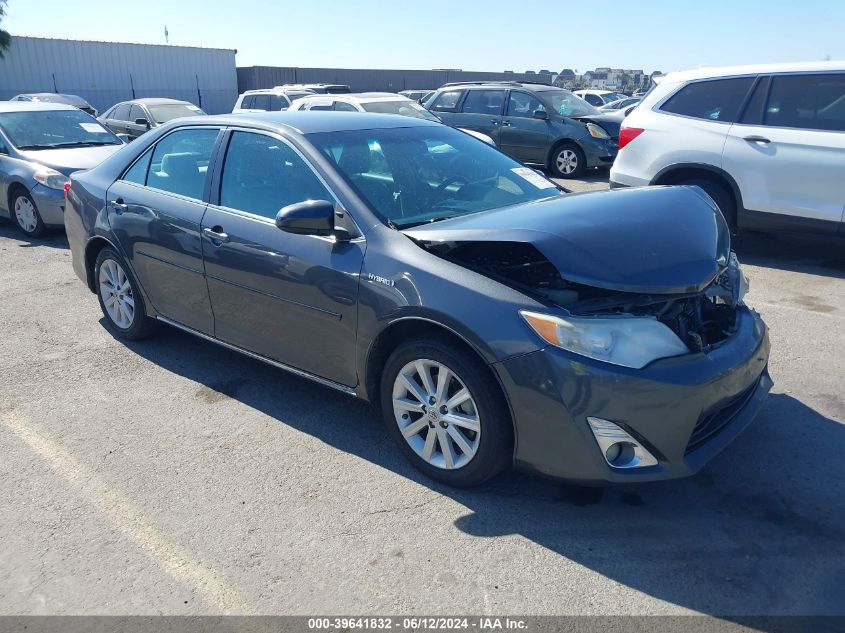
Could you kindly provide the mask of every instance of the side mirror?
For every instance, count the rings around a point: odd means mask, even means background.
[[[306,235],[328,236],[336,234],[335,223],[335,205],[331,202],[324,200],[311,200],[293,204],[282,208],[276,216],[275,222],[277,227],[283,231],[290,233]]]
[[[549,117],[546,111],[544,110],[535,110],[533,113],[533,118],[540,119],[548,119]]]
[[[134,122],[137,126],[138,125],[146,126],[147,129],[150,129],[150,122],[145,118],[136,118]]]
[[[117,133],[116,136],[125,144],[129,143],[131,139],[129,135],[125,133]]]

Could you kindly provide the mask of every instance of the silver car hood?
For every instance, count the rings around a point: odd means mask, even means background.
[[[125,145],[122,144],[101,146],[19,151],[28,159],[56,170],[66,175],[75,171],[93,168]]]

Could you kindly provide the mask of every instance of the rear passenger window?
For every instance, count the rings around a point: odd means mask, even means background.
[[[218,133],[217,129],[204,129],[185,129],[174,132],[165,137],[155,146],[147,179],[147,186],[199,200],[203,198],[204,187],[211,155]]]
[[[437,96],[432,104],[430,109],[434,111],[449,111],[453,112],[457,110],[457,105],[463,93],[463,90],[455,90],[451,91],[446,91]]]
[[[503,90],[469,90],[461,111],[467,113],[474,113],[490,115],[500,115],[505,93]]]
[[[134,164],[124,175],[122,179],[123,180],[135,183],[141,185],[145,185],[148,171],[153,151],[149,150],[140,158]]]
[[[774,76],[762,124],[769,126],[837,131],[845,131],[845,74],[814,74],[810,75]]]
[[[308,200],[330,200],[334,199],[306,162],[284,142],[268,136],[245,132],[233,132],[227,151],[221,179],[220,196],[220,205],[274,219],[279,210],[288,205]]]
[[[740,108],[746,97],[752,85],[753,77],[736,78],[700,81],[686,85],[662,105],[661,110],[668,112],[701,119],[725,122],[736,122]]]
[[[285,98],[278,95],[270,95],[270,111],[279,111],[287,109],[289,104]]]
[[[115,109],[112,117],[114,120],[125,121],[129,121],[129,116],[130,104],[119,104]]]

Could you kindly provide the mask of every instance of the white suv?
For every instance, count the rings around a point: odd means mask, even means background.
[[[313,94],[313,91],[306,89],[292,89],[280,87],[267,89],[249,90],[240,95],[233,108],[232,113],[275,111],[287,110],[293,101],[299,98]]]
[[[619,152],[610,173],[611,187],[676,184],[696,184],[709,193],[733,227],[764,231],[803,230],[845,233],[845,62],[810,63],[702,69],[666,75],[625,120],[619,136]]]

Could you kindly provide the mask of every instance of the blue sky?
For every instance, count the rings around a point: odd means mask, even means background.
[[[237,49],[237,65],[322,66],[352,68],[459,68],[471,70],[515,71],[572,68],[582,72],[600,66],[666,71],[710,65],[845,58],[845,2],[834,0],[695,0],[609,0],[588,3],[442,0],[391,1],[349,0],[342,2],[327,0],[150,0],[117,4],[96,0],[10,0],[4,27],[13,34],[80,39],[164,43],[164,24],[168,26],[171,43]]]

